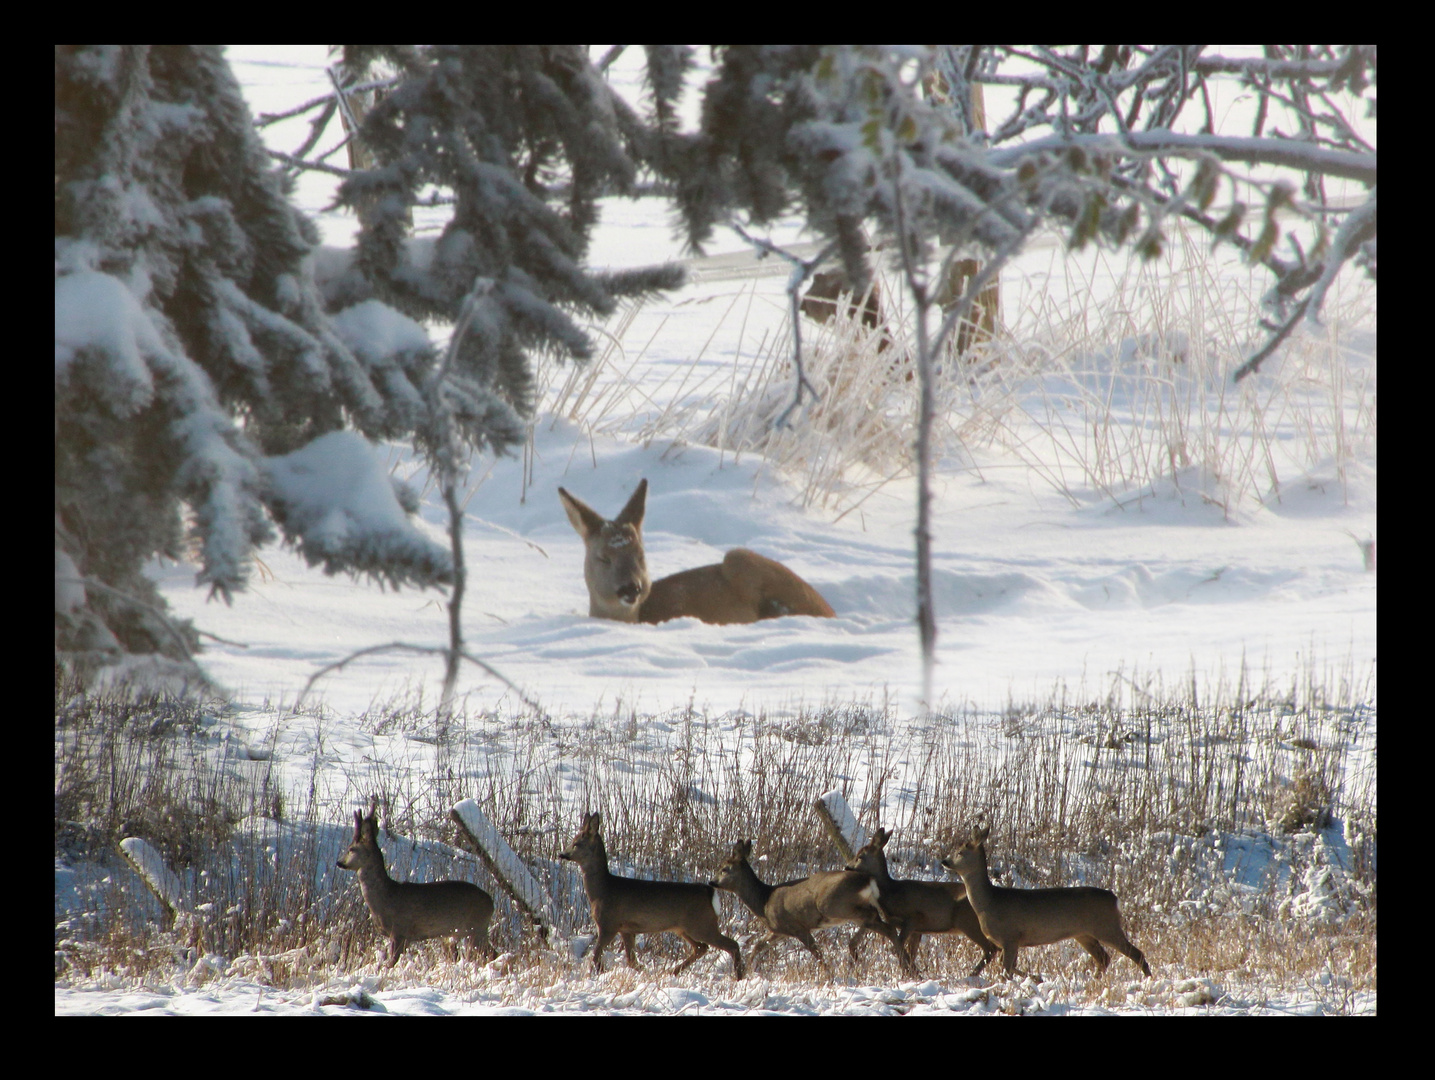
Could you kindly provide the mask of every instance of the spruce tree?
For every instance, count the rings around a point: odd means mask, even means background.
[[[356,71],[380,55],[396,64],[404,77],[368,116],[364,131],[380,163],[344,185],[344,200],[369,199],[355,267],[341,287],[321,297],[306,261],[318,242],[317,229],[289,203],[287,182],[264,149],[221,49],[201,46],[62,46],[56,48],[56,658],[109,659],[123,653],[153,653],[187,660],[197,643],[193,629],[165,617],[163,600],[141,570],[149,558],[198,552],[199,582],[226,601],[245,586],[253,551],[279,532],[327,572],[364,573],[390,585],[443,585],[453,580],[452,556],[406,521],[418,499],[384,473],[365,440],[410,439],[441,475],[457,475],[474,449],[501,453],[519,442],[532,405],[532,354],[584,359],[591,348],[568,311],[608,313],[616,295],[675,285],[682,275],[674,268],[596,276],[580,268],[598,194],[627,187],[635,171],[624,145],[644,137],[630,112],[622,136],[610,95],[579,48],[446,47],[347,50]],[[422,266],[411,261],[406,211],[427,184],[452,192],[455,217]],[[444,363],[416,320],[455,320],[467,301],[467,331]]]

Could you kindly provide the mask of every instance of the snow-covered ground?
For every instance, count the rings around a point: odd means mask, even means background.
[[[762,979],[708,981],[689,972],[678,982],[651,975],[637,979],[620,972],[598,978],[561,978],[548,985],[524,987],[496,975],[494,989],[448,990],[430,983],[378,991],[376,977],[302,992],[277,991],[253,979],[228,979],[221,988],[188,989],[171,985],[56,992],[56,1015],[352,1015],[359,1013],[435,1016],[619,1015],[688,1015],[737,1016],[798,1015],[871,1016],[1025,1015],[1180,1015],[1225,1016],[1324,1015],[1327,1011],[1314,994],[1274,993],[1259,985],[1219,987],[1208,979],[1155,979],[1113,987],[1108,1002],[1076,1005],[1065,1000],[1073,988],[1063,981],[995,983],[980,979],[925,980],[895,985],[772,983]],[[1374,994],[1366,994],[1356,1004],[1355,1012],[1374,1013]]]
[[[920,682],[913,579],[914,481],[861,485],[864,478],[805,499],[802,478],[770,467],[759,457],[686,442],[672,417],[704,379],[711,399],[781,331],[785,268],[750,262],[736,237],[721,237],[709,255],[735,257],[695,265],[694,283],[601,330],[619,341],[589,402],[608,385],[623,409],[573,418],[550,409],[568,372],[545,371],[550,395],[521,458],[476,461],[467,521],[466,643],[560,724],[600,715],[654,717],[687,706],[712,717],[793,713],[802,705],[894,702],[897,717],[912,717]],[[1243,666],[1259,684],[1372,677],[1376,652],[1376,582],[1360,545],[1376,536],[1374,435],[1347,455],[1300,460],[1306,404],[1332,377],[1327,365],[1260,411],[1274,435],[1258,450],[1278,463],[1281,491],[1232,496],[1193,467],[1174,482],[1097,486],[1039,441],[1033,417],[1063,416],[1050,382],[1034,379],[1001,415],[1004,437],[948,443],[935,484],[933,589],[938,620],[937,702],[945,709],[998,712],[1011,701],[1045,700],[1062,682],[1088,697],[1155,678],[1167,684],[1231,685]],[[448,633],[442,597],[326,576],[276,547],[232,608],[206,601],[189,565],[155,565],[170,607],[212,635],[202,661],[239,707],[215,722],[237,742],[284,759],[288,784],[316,784],[340,824],[361,801],[366,779],[387,768],[423,771],[431,760],[415,741],[375,737],[359,716],[394,701],[436,701],[442,660],[400,652],[369,654],[318,680],[300,717],[289,710],[317,668],[389,641],[439,647]],[[880,985],[731,982],[726,963],[705,960],[678,980],[628,974],[612,952],[606,977],[569,964],[542,985],[491,969],[473,979],[356,977],[349,988],[278,992],[237,970],[205,986],[56,986],[56,1012],[342,1012],[357,1002],[384,1012],[423,1014],[603,1011],[660,1013],[1241,1012],[1310,1012],[1315,997],[1238,979],[1218,987],[1160,964],[1153,980],[1113,978],[1106,1002],[1071,1005],[1062,979],[1035,985],[959,978]],[[718,560],[728,547],[746,546],[784,562],[817,588],[837,612],[835,620],[793,618],[725,628],[681,620],[651,627],[589,619],[581,545],[555,495],[560,484],[604,514],[616,514],[641,477],[650,483],[644,538],[653,577]],[[230,50],[257,114],[326,92],[321,47],[293,52]],[[648,203],[612,205],[594,242],[595,265],[644,264],[680,256],[665,209]],[[1346,384],[1323,415],[1361,422],[1357,380],[1374,403],[1374,305],[1367,326],[1344,325]],[[1038,243],[1003,275],[1008,323],[1029,291],[1060,300],[1067,287],[1055,245]],[[459,685],[470,713],[519,711],[516,693],[471,667]],[[306,177],[299,196],[335,244],[347,243],[353,224],[330,212],[322,182]],[[1115,375],[1105,398],[1110,431],[1146,423]],[[446,545],[442,504],[429,490],[421,513],[431,536]],[[1086,357],[1096,374],[1144,361],[1109,340],[1117,358]],[[1373,714],[1347,767],[1374,768]],[[395,469],[423,484],[421,467],[402,446],[383,448]],[[1201,378],[1169,364],[1172,392],[1207,393]],[[1272,366],[1247,384],[1291,386],[1293,372]],[[965,389],[951,398],[964,417],[981,414],[980,395]],[[1222,286],[1240,286],[1243,268],[1220,270]]]

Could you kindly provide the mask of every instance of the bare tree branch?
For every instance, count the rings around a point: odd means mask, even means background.
[[[797,379],[794,401],[774,420],[774,427],[780,430],[786,427],[789,416],[801,406],[804,386],[816,401],[822,398],[806,376],[802,354],[799,290],[817,268],[837,250],[837,241],[831,242],[810,260],[803,260],[767,240],[750,236],[739,224],[732,223],[731,227],[746,241],[759,249],[759,258],[769,254],[775,254],[792,264],[794,269],[786,288],[789,300],[794,347],[793,361]]]
[[[1262,362],[1275,352],[1304,314],[1311,299],[1307,297],[1299,302],[1293,312],[1276,331],[1271,340],[1258,352],[1237,369],[1233,376],[1233,381],[1238,382],[1257,370]]]
[[[1095,152],[1122,153],[1132,151],[1155,154],[1180,153],[1183,157],[1205,152],[1215,154],[1223,160],[1315,171],[1372,185],[1377,181],[1376,153],[1354,153],[1285,140],[1209,135],[1187,135],[1166,131],[1130,132],[1126,136],[1100,135],[1050,136],[1007,149],[994,151],[989,156],[990,165],[1009,168],[1026,155],[1079,147]]]
[[[297,711],[316,681],[332,671],[341,670],[351,662],[364,656],[389,651],[409,652],[424,655],[447,655],[448,649],[437,646],[423,646],[400,642],[393,642],[357,650],[333,663],[323,666],[310,677],[296,699],[293,710]],[[525,705],[540,715],[544,715],[542,708],[519,687],[486,662],[465,652],[460,652],[461,657],[476,665],[511,689]]]

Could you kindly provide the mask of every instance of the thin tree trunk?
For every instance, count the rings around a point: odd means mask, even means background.
[[[451,712],[452,702],[462,656],[463,644],[461,616],[466,583],[466,568],[464,560],[462,540],[462,512],[458,504],[455,478],[449,477],[440,485],[444,501],[449,513],[449,532],[454,572],[454,583],[448,606],[450,639],[446,657],[446,670],[440,706],[441,712],[446,716]]]
[[[931,591],[930,467],[932,426],[934,415],[933,367],[927,320],[931,304],[923,269],[918,266],[906,225],[906,209],[902,186],[901,158],[893,158],[894,206],[899,245],[905,279],[914,301],[919,399],[916,442],[914,448],[917,469],[916,580],[916,620],[918,625],[922,670],[921,710],[923,718],[931,713],[935,659],[936,623]]]

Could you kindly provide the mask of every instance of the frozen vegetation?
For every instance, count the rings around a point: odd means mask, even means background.
[[[439,708],[444,662],[448,628],[444,593],[397,585],[378,568],[399,548],[409,584],[449,580],[448,516],[438,482],[410,442],[338,431],[263,461],[296,547],[266,545],[231,605],[211,602],[209,584],[237,581],[236,553],[177,551],[144,567],[172,614],[206,634],[198,658],[218,690],[131,707],[56,692],[56,1013],[696,1014],[1323,1014],[1376,1012],[1376,323],[1374,289],[1352,273],[1331,283],[1324,316],[1238,385],[1229,374],[1260,342],[1261,272],[1178,231],[1162,257],[1143,267],[1039,235],[1002,271],[1003,332],[980,363],[941,383],[932,523],[936,658],[933,709],[924,717],[914,614],[914,481],[906,461],[915,391],[856,324],[805,325],[812,377],[824,394],[785,432],[767,422],[791,402],[785,265],[756,259],[736,235],[717,235],[682,288],[630,301],[587,327],[598,347],[587,366],[538,364],[535,418],[513,456],[477,455],[464,491],[465,647],[503,677],[463,667],[452,711]],[[581,954],[595,932],[576,870],[559,860],[588,811],[600,811],[615,874],[709,882],[735,840],[752,839],[758,873],[773,882],[840,865],[811,804],[835,789],[865,833],[888,827],[893,875],[947,881],[939,862],[977,821],[991,826],[993,874],[1005,886],[1097,885],[1117,892],[1126,929],[1154,969],[1146,978],[1121,956],[1099,977],[1076,943],[1023,950],[1022,963],[1044,979],[965,975],[980,954],[960,934],[926,938],[914,979],[874,936],[850,964],[846,928],[821,932],[831,976],[794,943],[775,946],[741,982],[720,950],[669,978],[685,947],[669,934],[639,939],[640,973],[611,946],[599,977]],[[782,561],[815,587],[838,615],[712,627],[687,618],[653,626],[590,619],[581,543],[558,502],[558,485],[612,516],[643,477],[650,483],[644,539],[653,577],[712,562],[739,545]],[[472,880],[495,896],[492,964],[434,942],[411,946],[391,972],[353,876],[334,866],[371,796],[382,805],[379,843],[397,880]],[[168,349],[109,276],[81,270],[56,285],[56,377],[92,347],[129,359],[115,392],[146,400],[153,355]],[[604,199],[589,262],[615,271],[684,257],[660,201]],[[228,50],[252,111],[273,113],[329,91],[322,47]],[[448,329],[360,301],[334,324],[347,349],[374,365],[444,348]],[[245,515],[251,463],[206,423],[208,400],[194,414],[212,471],[213,511]],[[525,915],[449,816],[465,800],[525,875]],[[334,179],[306,172],[295,197],[335,250],[353,244],[354,217],[331,208]],[[168,912],[103,836],[111,828],[156,842],[170,861],[145,873],[188,902]],[[133,816],[109,820],[91,783],[99,774],[129,778]],[[764,933],[732,894],[722,894],[724,928],[747,952]],[[57,605],[79,612],[84,596],[57,558]],[[299,117],[263,134],[281,150],[304,138]],[[811,239],[794,219],[770,234],[800,251]],[[903,317],[900,280],[883,270],[896,321]],[[620,59],[614,83],[639,97]]]

